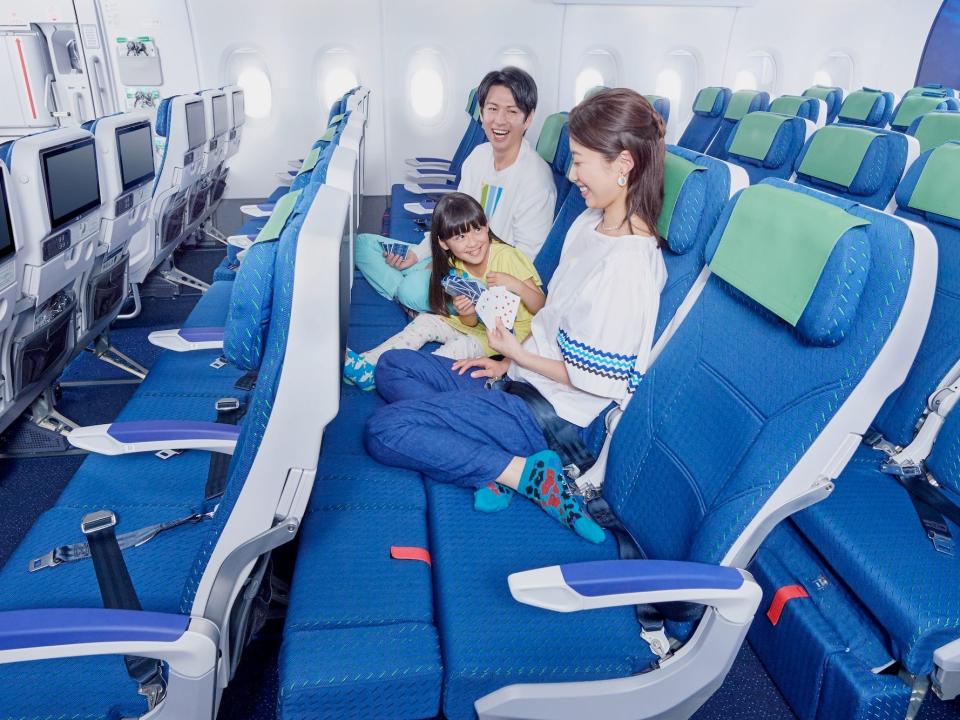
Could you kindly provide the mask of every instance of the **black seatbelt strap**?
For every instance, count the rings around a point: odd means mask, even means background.
[[[234,387],[236,389],[246,391],[250,391],[255,388],[258,376],[258,370],[251,370],[242,376],[235,382]]]
[[[894,476],[909,495],[915,511],[924,531],[938,553],[955,557],[955,542],[947,518],[960,527],[960,507],[950,500],[939,486],[931,481],[922,467],[914,465],[901,465],[894,463],[886,463],[881,466],[883,472]]]
[[[215,498],[223,494],[227,479],[232,455],[215,452],[211,454],[204,494],[207,501]],[[217,413],[216,422],[234,425],[238,424],[246,409],[237,398],[227,398],[218,399],[214,405]]]
[[[112,511],[103,510],[85,515],[80,526],[86,538],[103,602],[105,608],[141,611],[142,607],[136,593],[115,534],[116,516]],[[139,693],[146,697],[150,711],[163,699],[165,692],[162,664],[159,660],[134,656],[125,656],[124,660],[129,677],[138,683]]]

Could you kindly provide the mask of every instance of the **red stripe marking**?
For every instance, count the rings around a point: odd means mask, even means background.
[[[390,551],[391,558],[401,560],[417,560],[423,562],[432,567],[431,557],[429,551],[423,548],[416,547],[396,546],[391,546]]]
[[[782,613],[787,602],[796,599],[809,597],[807,591],[800,585],[792,585],[779,588],[773,598],[766,616],[772,625],[776,626],[780,620]]]
[[[38,117],[29,78],[26,64],[21,41],[18,37],[15,41],[17,48],[23,77],[26,88],[31,111],[34,120]]]

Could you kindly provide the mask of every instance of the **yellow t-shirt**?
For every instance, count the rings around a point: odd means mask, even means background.
[[[532,278],[538,287],[542,287],[542,282],[533,264],[523,252],[505,243],[492,241],[489,253],[486,272],[500,272],[509,274],[524,282]],[[470,336],[479,342],[487,356],[497,354],[487,344],[486,329],[482,321],[473,327],[463,324],[457,315],[442,318],[458,331]],[[513,331],[519,341],[523,342],[530,333],[533,316],[521,301],[516,318]],[[468,276],[479,281],[486,287],[486,278],[472,276],[459,259],[454,259],[453,267],[459,271],[467,272]]]

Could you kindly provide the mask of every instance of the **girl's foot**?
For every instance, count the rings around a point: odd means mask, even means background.
[[[369,362],[361,355],[348,348],[346,351],[343,373],[343,378],[346,383],[355,385],[365,391],[370,391],[375,389],[375,383],[374,374],[375,366]]]
[[[587,515],[582,498],[572,494],[567,490],[564,480],[562,463],[558,455],[549,449],[527,457],[517,491],[539,505],[546,513],[572,529],[583,538],[594,543],[602,543],[605,537],[603,528]]]
[[[474,509],[478,511],[491,513],[507,509],[515,492],[510,488],[495,482],[491,482],[486,485],[476,490],[474,497]]]

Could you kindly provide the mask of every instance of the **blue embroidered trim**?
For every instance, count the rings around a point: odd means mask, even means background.
[[[635,370],[637,355],[627,355],[607,352],[573,339],[560,327],[557,336],[557,341],[565,362],[583,370],[610,379],[626,381],[632,386],[639,385],[639,379],[634,381],[635,374],[642,378]]]

